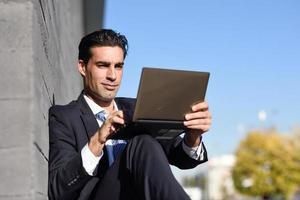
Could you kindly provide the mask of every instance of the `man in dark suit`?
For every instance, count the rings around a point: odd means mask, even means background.
[[[121,82],[124,62],[127,52],[127,40],[124,36],[111,30],[103,29],[92,33],[82,38],[79,47],[78,69],[83,78],[84,89],[77,100],[63,106],[52,106],[49,111],[49,135],[50,139],[49,162],[49,199],[173,199],[190,199],[175,179],[170,169],[169,163],[183,169],[192,168],[207,160],[206,151],[202,141],[202,134],[210,128],[211,116],[206,102],[199,103],[193,106],[190,113],[186,115],[184,123],[188,131],[183,138],[179,137],[172,140],[164,140],[158,141],[147,135],[142,134],[127,140],[113,140],[108,137],[115,133],[118,127],[131,120],[135,103],[135,99],[123,98],[115,98]]]

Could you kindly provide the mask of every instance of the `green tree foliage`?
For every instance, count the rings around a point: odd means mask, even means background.
[[[299,190],[300,182],[300,150],[299,137],[294,137],[292,138],[278,134],[274,131],[265,133],[257,131],[255,132],[250,132],[246,138],[240,143],[236,153],[236,162],[233,171],[233,179],[235,187],[242,194],[253,196],[260,196],[266,199],[270,198],[281,197],[288,200],[298,188]]]
[[[288,143],[294,151],[293,150],[292,158],[295,163],[295,167],[294,171],[295,171],[299,172],[295,174],[294,178],[299,184],[300,182],[300,167],[299,169],[300,163],[300,132],[296,132],[292,137],[288,138],[287,143],[288,141]],[[299,187],[298,189],[300,189]]]

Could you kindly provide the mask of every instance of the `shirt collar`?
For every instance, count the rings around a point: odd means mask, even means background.
[[[106,110],[97,104],[90,98],[86,95],[84,93],[83,97],[84,95],[84,98],[86,101],[88,105],[92,111],[94,115],[102,111],[104,111],[107,113],[107,111],[105,111]],[[116,104],[114,100],[113,99],[114,110],[118,110],[117,104]]]

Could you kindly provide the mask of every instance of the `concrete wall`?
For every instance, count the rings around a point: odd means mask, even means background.
[[[82,0],[0,0],[0,92],[0,166],[0,199],[47,199],[48,131],[48,108],[54,104],[64,104],[77,97],[81,89],[81,77],[77,74],[76,64],[78,43],[84,33],[102,25],[103,1],[93,0],[86,1]],[[94,20],[89,19],[86,14],[91,4],[97,5],[100,9],[94,9]]]

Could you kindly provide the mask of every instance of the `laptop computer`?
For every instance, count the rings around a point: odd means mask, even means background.
[[[112,135],[112,139],[127,139],[139,134],[149,134],[158,139],[171,139],[179,135],[186,130],[183,123],[185,114],[189,113],[193,104],[204,101],[210,73],[206,72],[190,71],[166,69],[144,67],[142,70],[133,118],[131,122],[120,128],[118,132]]]

